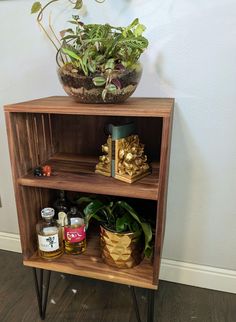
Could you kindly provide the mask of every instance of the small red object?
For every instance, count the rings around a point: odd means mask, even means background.
[[[43,166],[43,175],[46,176],[51,176],[52,172],[52,169],[50,165],[47,165]]]

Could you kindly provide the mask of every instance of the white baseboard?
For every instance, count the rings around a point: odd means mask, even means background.
[[[0,249],[10,251],[22,253],[21,249],[20,238],[18,234],[9,233],[1,232],[0,233]]]
[[[207,266],[200,265],[166,259],[162,259],[161,264],[160,279],[172,282],[205,288],[210,289],[233,293],[236,293],[236,271]]]
[[[160,279],[172,282],[194,286],[199,287],[227,292],[236,293],[236,271],[200,265],[166,259],[162,259],[160,275]],[[18,234],[15,234],[0,232],[0,249],[17,252],[21,253],[20,239]]]

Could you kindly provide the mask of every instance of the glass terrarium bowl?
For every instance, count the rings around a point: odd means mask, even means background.
[[[88,103],[120,103],[124,101],[133,94],[138,84],[142,74],[142,68],[140,63],[137,63],[134,69],[130,70],[129,69],[121,70],[113,72],[114,75],[119,84],[119,88],[113,93],[107,92],[104,101],[102,95],[105,85],[101,86],[95,86],[93,82],[94,77],[104,76],[100,74],[96,74],[89,76],[81,75],[77,73],[74,69],[68,67],[68,65],[64,65],[58,69],[58,75],[63,87],[65,91],[68,95],[73,97],[77,102]]]

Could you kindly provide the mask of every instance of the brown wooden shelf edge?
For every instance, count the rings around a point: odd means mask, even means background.
[[[52,165],[53,175],[50,177],[35,177],[32,171],[24,176],[17,179],[18,184],[25,186],[73,191],[88,193],[111,195],[152,200],[157,200],[158,196],[158,185],[159,163],[153,163],[152,168],[152,173],[132,184],[123,182],[113,178],[100,175],[94,172],[96,162],[99,159],[95,157],[87,157],[63,153],[57,153],[47,161],[44,163]]]
[[[48,261],[41,259],[36,253],[29,259],[22,261],[25,266],[43,269],[74,275],[117,283],[133,286],[150,289],[157,290],[158,286],[152,283],[153,271],[153,267],[148,261],[144,259],[142,263],[137,266],[133,268],[127,269],[117,269],[109,266],[102,262],[98,257],[81,255],[77,256],[63,254],[62,257],[52,261]]]
[[[174,103],[174,98],[138,98],[133,97],[121,104],[87,104],[77,103],[72,97],[66,96],[51,96],[53,97],[48,97],[25,102],[7,105],[3,108],[5,112],[19,112],[38,113],[61,114],[86,115],[117,116],[129,116],[152,117],[168,117],[171,113]]]

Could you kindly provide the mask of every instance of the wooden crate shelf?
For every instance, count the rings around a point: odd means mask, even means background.
[[[152,289],[157,289],[159,275],[161,254],[164,236],[169,156],[174,99],[165,98],[132,98],[121,104],[79,104],[69,97],[55,96],[4,106],[13,179],[24,263],[27,266],[55,271]],[[56,188],[69,191],[134,198],[134,201],[147,209],[147,216],[150,207],[155,224],[154,253],[152,262],[145,259],[140,265],[131,269],[121,270],[110,267],[102,262],[99,251],[98,233],[95,237],[88,238],[88,247],[85,253],[79,256],[71,256],[64,254],[61,258],[48,262],[39,258],[37,254],[37,238],[35,226],[39,218],[41,209],[48,206]],[[106,124],[128,122],[134,122],[141,141],[145,146],[145,151],[151,163],[153,173],[132,184],[128,184],[109,177],[105,177],[94,173],[94,169],[101,151],[101,144],[105,143],[107,138],[103,130]],[[34,177],[33,170],[36,166],[50,164],[53,169],[53,175],[49,177]]]

